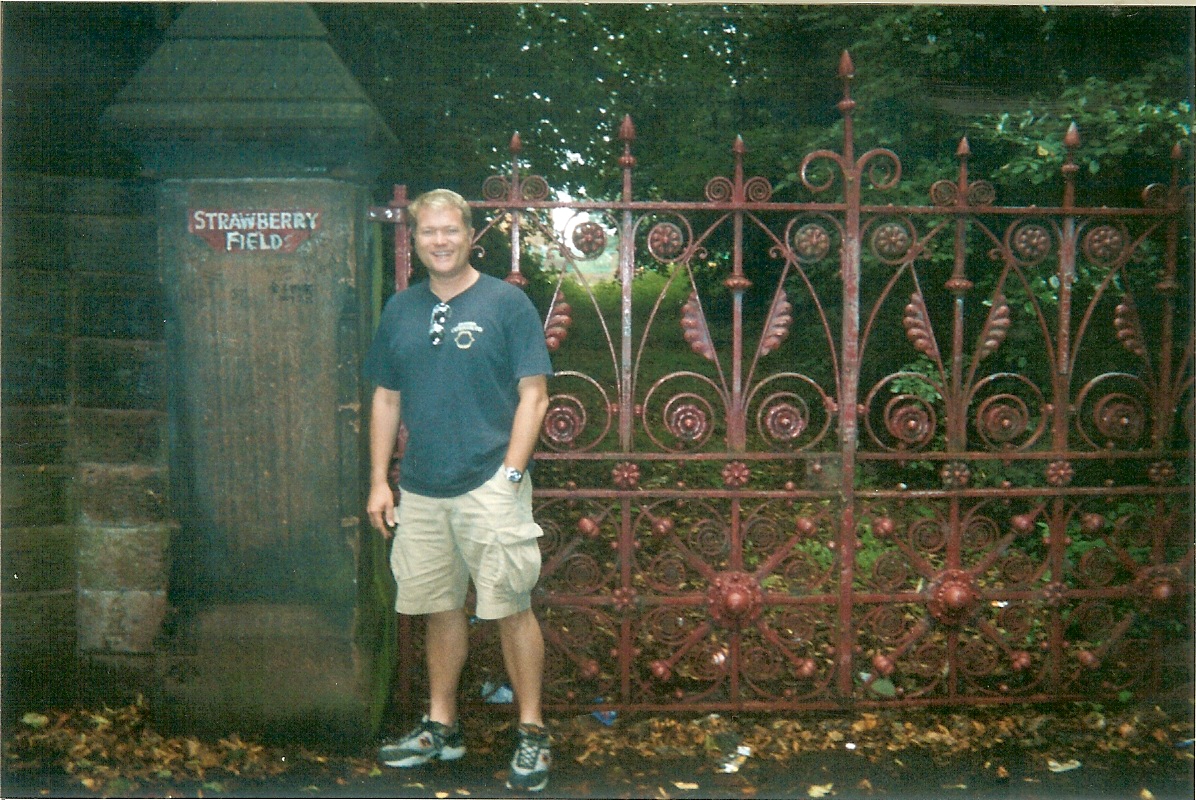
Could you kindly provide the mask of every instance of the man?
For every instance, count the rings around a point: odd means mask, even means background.
[[[429,709],[421,724],[402,738],[383,744],[378,758],[390,767],[406,767],[463,757],[465,749],[456,709],[459,679],[467,657],[469,622],[464,608],[468,581],[475,583],[477,618],[497,620],[504,662],[520,714],[519,742],[511,762],[507,788],[537,792],[546,786],[552,756],[541,710],[544,645],[540,625],[531,608],[530,593],[540,573],[539,526],[532,520],[529,464],[548,405],[547,378],[552,370],[538,313],[522,290],[475,269],[470,263],[473,235],[469,205],[453,191],[435,190],[419,197],[407,208],[417,254],[429,277],[389,299],[365,363],[365,376],[376,385],[371,407],[369,521],[386,538],[394,537],[390,562],[397,584],[396,611],[426,617],[426,648],[430,690]],[[400,496],[397,508],[387,475],[402,418],[409,434],[400,465]]]

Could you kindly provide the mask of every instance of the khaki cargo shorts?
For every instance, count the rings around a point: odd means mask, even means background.
[[[499,619],[531,608],[530,593],[540,576],[541,558],[538,540],[544,533],[532,516],[532,488],[530,475],[517,485],[506,480],[501,468],[485,484],[463,495],[450,498],[432,498],[402,491],[389,563],[397,583],[396,611],[403,614],[421,615],[457,609],[464,606],[470,578],[476,589],[476,616],[481,619]]]

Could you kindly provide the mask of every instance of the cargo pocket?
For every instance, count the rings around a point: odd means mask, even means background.
[[[516,596],[531,592],[539,579],[541,568],[541,554],[538,539],[543,536],[543,531],[539,525],[533,522],[528,522],[504,531],[495,539],[500,551],[495,561],[500,566],[501,575],[495,575],[497,585]]]

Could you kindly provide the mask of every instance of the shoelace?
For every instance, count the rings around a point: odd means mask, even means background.
[[[520,736],[516,759],[516,763],[519,767],[529,769],[534,768],[546,737],[539,734],[526,734]]]

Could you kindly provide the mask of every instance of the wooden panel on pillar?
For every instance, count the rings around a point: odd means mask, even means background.
[[[346,355],[355,362],[359,351],[357,243],[352,240],[362,201],[358,188],[323,180],[230,181],[167,182],[161,209],[164,275],[174,418],[176,488],[182,502],[184,536],[198,537],[203,546],[198,593],[223,600],[259,599],[328,601],[346,611],[352,607],[352,552],[342,527],[343,508],[355,508],[361,490],[356,467],[342,470],[342,396],[357,396],[356,371],[340,363]],[[347,393],[339,382],[353,381]]]

